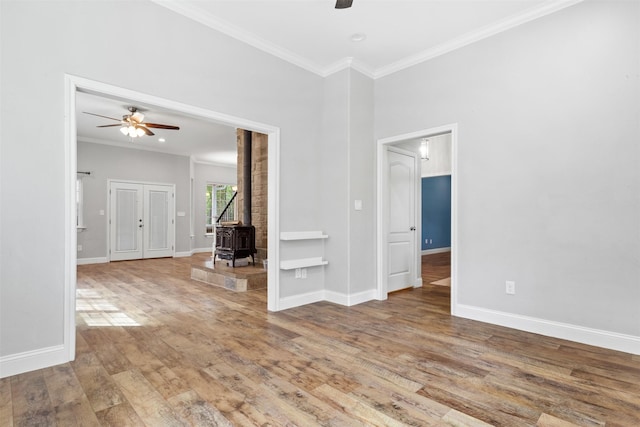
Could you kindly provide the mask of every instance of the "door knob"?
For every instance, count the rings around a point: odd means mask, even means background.
[[[417,229],[415,228],[417,227],[414,226],[410,227],[411,232],[412,231],[415,231]]]

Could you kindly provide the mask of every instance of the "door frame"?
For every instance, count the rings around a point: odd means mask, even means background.
[[[151,95],[68,74],[64,74],[65,97],[64,104],[64,113],[65,131],[64,136],[65,184],[64,281],[64,320],[63,351],[71,361],[75,359],[76,335],[75,311],[76,307],[77,260],[76,197],[77,149],[76,92],[87,92],[103,96],[120,98],[156,106],[238,128],[259,132],[268,135],[268,237],[268,251],[271,265],[279,265],[280,258],[278,240],[280,225],[279,205],[280,171],[280,127],[274,126]],[[279,308],[280,294],[278,268],[269,268],[267,274],[267,310],[276,312]]]
[[[172,183],[151,182],[114,179],[109,178],[107,181],[107,234],[107,261],[112,262],[112,254],[111,250],[112,246],[111,235],[111,222],[113,218],[111,216],[111,187],[113,183],[122,183],[146,186],[145,185],[163,186],[170,187],[173,195],[171,202],[172,206],[171,209],[172,215],[170,219],[172,222],[171,226],[172,230],[172,257],[175,257],[176,225],[176,199],[175,197],[176,185]],[[144,260],[144,238],[143,236],[142,249],[142,255]],[[145,220],[144,225],[147,225]],[[143,192],[143,198],[144,196],[144,190]]]
[[[451,314],[456,316],[458,300],[457,290],[458,276],[457,272],[458,258],[458,192],[457,188],[458,136],[458,123],[452,123],[436,127],[424,129],[409,133],[378,139],[376,145],[377,168],[376,173],[377,178],[376,193],[376,300],[387,300],[387,285],[385,273],[388,260],[385,248],[386,240],[385,231],[388,227],[384,220],[384,208],[386,201],[384,197],[386,183],[384,179],[384,169],[386,165],[386,154],[387,147],[408,140],[429,137],[447,133],[451,133],[451,263]],[[417,250],[418,263],[422,252]],[[417,180],[421,180],[421,174],[417,173]],[[421,239],[417,239],[418,245]]]

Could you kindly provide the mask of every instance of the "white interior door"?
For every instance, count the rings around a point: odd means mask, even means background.
[[[416,267],[417,249],[416,239],[417,235],[417,213],[416,206],[417,182],[416,178],[417,162],[417,154],[406,151],[389,146],[387,156],[388,187],[387,208],[388,215],[387,240],[387,291],[391,292],[413,286],[416,281],[417,275]]]
[[[143,185],[144,198],[143,245],[143,258],[149,258],[168,257],[173,255],[173,232],[174,228],[173,223],[173,187],[165,185]]]
[[[110,261],[173,256],[174,244],[174,205],[173,200],[174,190],[172,185],[156,185],[121,182],[110,182]]]
[[[143,231],[143,192],[141,184],[137,184],[118,182],[112,182],[110,185],[110,215],[109,219],[110,227],[110,260],[118,260],[139,259],[143,257],[142,243]]]

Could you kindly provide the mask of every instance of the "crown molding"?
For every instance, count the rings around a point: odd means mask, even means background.
[[[322,71],[321,67],[306,59],[294,53],[275,44],[269,42],[259,37],[254,34],[213,16],[199,7],[176,0],[151,0],[152,2],[204,25],[270,54],[318,75],[322,76]]]
[[[202,165],[218,167],[222,167],[230,169],[237,169],[237,165],[235,164],[229,164],[204,160],[193,159],[193,163]]]
[[[323,77],[327,77],[335,73],[349,68],[357,71],[374,80],[374,71],[367,64],[352,57],[347,57],[342,59],[323,69],[321,76]]]
[[[517,14],[498,22],[468,33],[432,48],[408,57],[394,63],[379,68],[374,71],[374,79],[386,76],[458,49],[531,21],[584,1],[585,0],[550,0],[541,5]]]
[[[259,37],[254,34],[215,17],[202,9],[190,3],[185,3],[178,0],[151,0],[152,2],[254,47],[322,77],[326,77],[347,68],[352,68],[373,79],[380,78],[429,60],[531,21],[579,3],[585,0],[549,0],[540,5],[502,20],[498,22],[468,33],[432,48],[407,57],[393,63],[375,69],[363,62],[353,58],[344,58],[324,68],[301,56]]]

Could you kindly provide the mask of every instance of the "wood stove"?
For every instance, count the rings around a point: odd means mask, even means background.
[[[215,266],[215,260],[216,256],[223,259],[232,261],[232,266],[235,267],[235,260],[238,258],[245,258],[250,256],[255,266],[255,259],[254,254],[258,253],[255,247],[255,226],[233,225],[235,226],[216,226],[216,240],[215,255],[213,260]]]
[[[255,245],[255,227],[251,225],[251,194],[252,190],[251,179],[251,166],[252,136],[251,131],[244,130],[243,180],[243,225],[220,225],[216,226],[216,237],[215,250],[213,259],[214,265],[216,257],[232,261],[232,266],[235,267],[235,260],[238,258],[245,258],[251,256],[253,265],[255,265],[255,255],[257,252]]]

